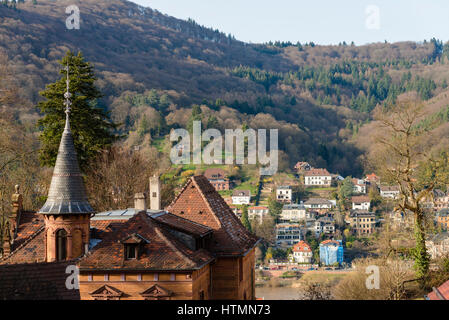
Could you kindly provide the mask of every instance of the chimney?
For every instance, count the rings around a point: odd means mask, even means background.
[[[9,218],[10,233],[10,237],[11,236],[13,240],[15,237],[21,214],[23,210],[23,197],[21,193],[20,195],[20,187],[19,185],[15,185],[15,193],[13,194],[11,199],[12,203],[12,210],[11,214]]]
[[[160,183],[159,176],[155,175],[152,177],[150,177],[149,189],[150,193],[150,209],[153,210],[161,210],[161,202],[160,187]]]
[[[10,254],[11,250],[11,240],[8,222],[6,222],[6,225],[3,232],[4,232],[3,237],[3,251],[1,256],[4,257],[8,256]]]
[[[147,210],[146,198],[146,194],[144,193],[136,193],[134,197],[134,207],[136,211],[136,212],[145,211]]]

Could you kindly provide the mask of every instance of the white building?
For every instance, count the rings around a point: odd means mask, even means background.
[[[251,220],[258,220],[260,224],[269,214],[269,207],[259,206],[248,207],[248,218]]]
[[[323,210],[330,210],[333,206],[332,202],[326,199],[322,198],[310,198],[304,203],[304,207],[308,209]]]
[[[237,205],[250,204],[251,198],[251,194],[250,190],[234,190],[232,196],[232,204]]]
[[[311,248],[305,241],[301,241],[294,245],[292,252],[293,259],[296,263],[307,264],[313,263],[312,262],[313,253]]]
[[[304,173],[304,180],[305,186],[313,186],[330,187],[332,182],[332,178],[331,174],[326,170],[328,169],[318,169],[314,168]]]
[[[352,209],[355,210],[364,210],[369,211],[370,209],[370,198],[367,196],[354,196],[356,197],[352,197]]]
[[[399,192],[400,194],[399,187],[397,186],[381,186],[380,189],[380,193],[381,197],[385,198],[396,199],[399,197]]]
[[[297,222],[301,220],[303,220],[307,218],[307,211],[303,204],[285,204],[283,208],[280,216],[280,220],[283,222]]]
[[[302,237],[302,232],[300,224],[288,223],[281,223],[276,225],[276,246],[283,247],[290,247],[301,241]]]
[[[352,180],[354,186],[353,189],[354,194],[355,193],[362,194],[366,194],[367,190],[366,186],[366,182],[364,180],[355,178],[353,179]]]
[[[292,199],[292,190],[291,186],[278,186],[276,190],[276,200],[280,202],[291,203]]]

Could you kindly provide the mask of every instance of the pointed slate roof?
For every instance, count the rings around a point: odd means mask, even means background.
[[[66,121],[60,144],[47,200],[39,212],[42,214],[89,214],[94,212],[88,201],[78,162],[71,131],[69,117],[71,104],[70,99],[71,95],[68,89],[69,85],[69,81],[67,78],[67,91],[64,95],[66,99]]]

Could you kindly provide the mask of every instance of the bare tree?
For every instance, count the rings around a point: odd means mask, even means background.
[[[433,194],[433,190],[437,187],[447,183],[447,170],[448,166],[447,155],[440,153],[431,153],[431,132],[428,127],[421,125],[422,121],[426,116],[423,105],[420,101],[413,99],[409,100],[401,100],[395,105],[379,109],[376,115],[378,126],[380,132],[376,139],[377,149],[371,160],[382,178],[382,181],[399,186],[400,190],[400,197],[394,210],[414,215],[414,236],[416,244],[412,253],[414,257],[416,274],[417,278],[424,279],[428,272],[430,259],[426,249],[425,240],[425,212],[423,205]]]
[[[164,162],[157,154],[152,154],[147,151],[137,151],[117,146],[115,146],[103,152],[103,153],[91,162],[86,173],[86,187],[90,201],[94,208],[98,211],[127,208],[132,206],[135,193],[148,191],[148,185],[149,177],[155,174],[161,173],[163,169],[161,167]],[[161,191],[161,200],[162,206],[166,206],[174,196],[174,187],[172,183],[168,182],[162,184]]]
[[[408,292],[406,286],[407,282],[414,281],[414,274],[409,263],[407,261],[396,259],[359,259],[354,261],[355,271],[345,277],[337,284],[333,290],[334,297],[339,300],[400,300],[408,297]],[[372,274],[366,272],[368,266],[372,267],[374,266],[378,268],[378,287],[374,286],[366,286],[370,279],[368,278]]]

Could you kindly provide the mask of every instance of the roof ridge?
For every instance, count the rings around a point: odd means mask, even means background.
[[[182,259],[190,264],[195,265],[196,263],[187,257],[181,248],[177,247],[176,248],[173,244],[167,237],[164,233],[159,226],[155,226],[154,229],[155,231],[158,235],[173,251],[176,254],[182,258]]]
[[[246,231],[249,232],[242,224],[241,222],[229,207],[229,206],[220,195],[219,196],[221,200],[225,205],[229,214],[230,219],[232,219],[236,221],[244,230],[242,231]],[[208,207],[211,211],[216,219],[220,221],[220,227],[224,224],[221,221],[217,216],[212,208],[212,207],[208,199],[203,193],[204,192],[200,192],[201,195],[205,200]],[[221,229],[225,231],[231,239],[235,239],[233,235],[229,232],[228,228],[221,228]],[[201,188],[196,181],[195,179],[194,181],[195,185],[202,191]],[[217,193],[217,191],[212,187],[213,188],[213,192]],[[192,178],[196,178],[201,176],[196,176]],[[247,237],[250,238],[250,236]],[[247,235],[246,233],[245,236]]]
[[[21,245],[16,248],[8,255],[0,259],[0,262],[6,261],[8,259],[16,253],[26,245],[44,230],[45,230],[45,226],[46,225],[42,226],[34,233],[24,241]]]
[[[162,215],[168,214],[175,217],[185,221],[192,224],[196,224],[195,225],[207,228],[211,230],[213,230],[214,229],[209,227],[209,226],[190,220],[183,217],[181,217],[170,212],[164,211],[160,213],[158,213],[156,217],[158,217]],[[152,215],[148,216],[157,222],[160,222],[155,219],[154,219]]]
[[[218,218],[213,209],[209,201],[205,195],[204,190],[202,190],[201,186],[197,183],[196,178],[200,176],[195,176],[190,179],[192,179],[192,183],[196,186],[199,191],[200,195],[205,201],[208,208],[213,214],[212,215],[217,222],[220,228],[223,226],[222,221]]]

